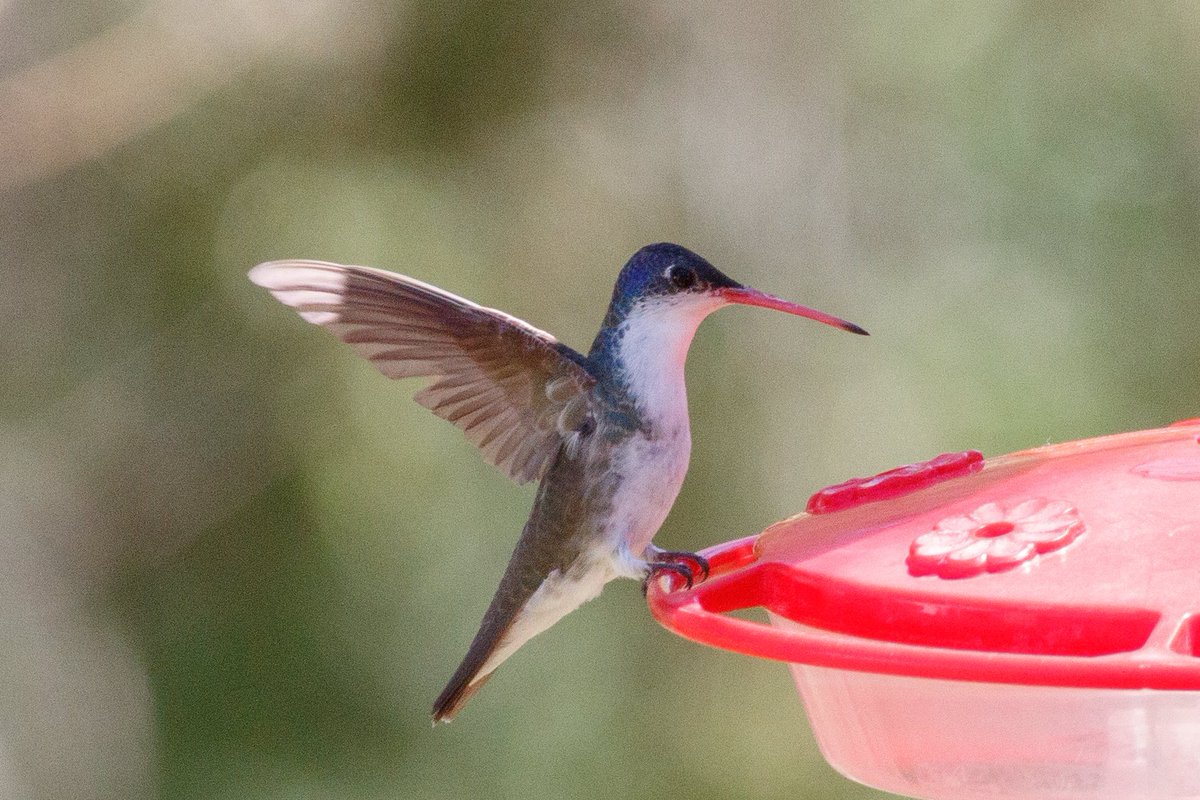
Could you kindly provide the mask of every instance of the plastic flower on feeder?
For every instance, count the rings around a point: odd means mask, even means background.
[[[960,578],[1010,569],[1041,554],[1059,549],[1075,539],[1085,529],[1077,509],[1066,501],[1032,498],[1009,504],[989,501],[968,513],[951,516],[939,521],[933,530],[918,537],[912,542],[907,562],[910,573],[916,575],[935,574],[944,578]]]

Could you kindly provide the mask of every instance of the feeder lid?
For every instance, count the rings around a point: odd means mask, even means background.
[[[685,591],[671,575],[653,584],[648,595],[651,610],[666,627],[686,637],[742,653],[799,663],[880,673],[1003,683],[1111,688],[1200,689],[1200,418],[1163,428],[1054,445],[985,460],[975,451],[948,455],[824,489],[811,497],[807,512],[772,526],[760,535],[707,550],[713,568],[711,578]],[[731,616],[726,611],[763,606],[780,625],[770,626]]]

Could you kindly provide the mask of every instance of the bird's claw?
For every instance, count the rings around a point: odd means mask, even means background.
[[[665,572],[669,572],[680,576],[683,580],[687,589],[691,589],[697,579],[704,580],[709,576],[710,566],[707,559],[695,553],[679,551],[657,551],[648,565],[647,573],[642,584],[643,595],[647,593],[650,582],[659,575]]]
[[[693,575],[699,574],[701,580],[708,579],[710,572],[710,563],[705,557],[693,552],[660,550],[653,555],[652,562],[690,562]]]

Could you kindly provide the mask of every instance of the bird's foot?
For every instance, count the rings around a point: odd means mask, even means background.
[[[653,579],[664,572],[668,572],[678,575],[683,578],[686,588],[692,588],[697,579],[704,580],[709,576],[710,569],[708,560],[699,554],[681,551],[654,550],[647,566],[647,572],[642,584],[643,595],[647,592],[649,584]]]
[[[650,562],[666,562],[683,563],[689,566],[694,576],[698,574],[701,580],[707,579],[710,572],[710,562],[704,557],[694,552],[661,550],[655,549],[651,555]]]

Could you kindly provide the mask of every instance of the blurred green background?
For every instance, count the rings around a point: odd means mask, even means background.
[[[428,707],[467,647],[533,499],[481,461],[457,431],[408,400],[416,383],[394,384],[244,279],[247,268],[273,257],[319,258],[399,270],[526,319],[580,349],[589,345],[622,262],[642,243],[670,239],[691,247],[740,280],[857,321],[874,333],[865,341],[778,313],[726,310],[702,327],[688,364],[695,447],[688,482],[657,542],[690,550],[748,534],[799,510],[816,487],[949,451],[975,447],[991,455],[1054,441],[1156,425],[1199,413],[1200,16],[1192,3],[766,3],[515,2],[0,0],[0,336],[5,390],[0,395],[0,796],[7,798],[297,798],[882,797],[836,776],[820,759],[785,668],[691,645],[653,623],[633,582],[621,582],[514,656],[452,725],[430,730]]]

